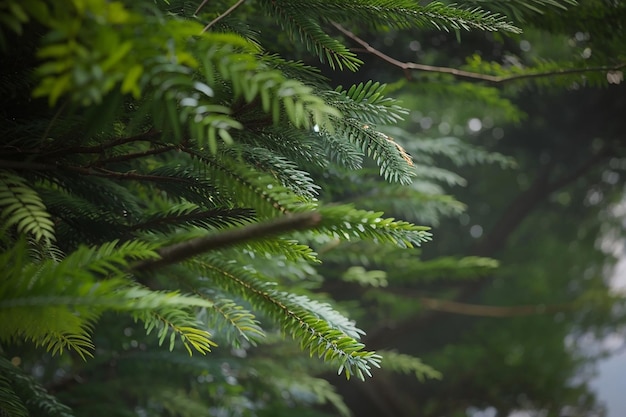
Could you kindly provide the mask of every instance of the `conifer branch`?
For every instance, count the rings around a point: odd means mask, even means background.
[[[494,84],[500,84],[523,79],[529,79],[576,74],[582,74],[592,72],[617,71],[626,68],[626,61],[613,65],[598,66],[592,67],[559,69],[548,71],[499,76],[484,74],[447,67],[434,66],[410,62],[404,62],[396,59],[375,48],[352,32],[348,30],[339,24],[333,22],[332,25],[349,38],[356,42],[367,52],[377,57],[390,64],[403,70],[407,79],[411,78],[409,71],[414,70],[426,72],[445,74],[449,74],[459,78],[480,81],[485,81]]]
[[[311,228],[319,224],[323,218],[316,212],[309,212],[282,217],[278,219],[256,224],[249,225],[241,228],[230,230],[207,236],[200,237],[162,248],[156,252],[160,255],[159,259],[140,262],[131,268],[135,271],[141,272],[155,269],[176,263],[211,250],[220,249],[250,240],[254,240],[278,234]]]

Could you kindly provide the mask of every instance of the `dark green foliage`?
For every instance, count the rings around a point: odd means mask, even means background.
[[[405,111],[382,93],[384,86],[372,82],[346,90],[329,88],[316,69],[266,53],[250,31],[229,19],[212,30],[202,22],[216,11],[205,4],[153,2],[10,2],[2,5],[3,36],[35,38],[33,50],[21,51],[17,45],[5,43],[4,51],[28,55],[19,70],[33,74],[31,83],[2,85],[21,97],[35,97],[37,114],[19,113],[20,108],[4,107],[0,191],[4,280],[0,284],[0,341],[6,350],[25,342],[66,359],[68,351],[97,364],[121,346],[98,346],[99,322],[113,312],[131,317],[126,329],[143,330],[152,349],[207,353],[219,342],[246,350],[276,328],[297,340],[303,349],[332,363],[340,372],[364,378],[382,359],[359,341],[362,331],[326,301],[275,281],[281,275],[273,261],[278,259],[304,280],[313,272],[307,262],[318,261],[307,242],[322,239],[368,240],[404,248],[418,246],[429,238],[426,228],[381,217],[383,213],[359,210],[349,206],[323,206],[316,198],[321,188],[309,169],[328,169],[331,161],[356,169],[365,155],[377,164],[384,179],[409,184],[415,168],[405,150],[375,127],[397,122]],[[176,247],[219,235],[223,231],[310,210],[319,214],[300,241],[272,236],[250,236],[227,248],[155,270],[146,267]],[[346,8],[335,12],[319,7],[317,19],[310,20],[289,5],[276,3],[276,11],[265,5],[271,17],[300,35],[305,45],[331,64],[356,69],[355,56],[323,30],[319,23],[350,15]],[[182,414],[206,410],[207,403],[188,396],[184,412],[179,398],[186,388],[164,385],[146,400],[145,393],[136,397],[144,410],[176,410]],[[10,376],[2,378],[3,410],[25,415],[23,394],[10,388],[20,372],[7,368]],[[302,389],[317,393],[317,401],[331,400],[341,409],[341,402],[318,380],[308,379]],[[87,375],[93,371],[73,359],[51,361],[66,372]],[[360,14],[378,19],[368,4],[355,5]],[[50,361],[24,356],[27,366],[42,366]]]
[[[9,416],[14,417],[25,417],[37,415],[42,415],[58,417],[71,417],[73,414],[70,408],[62,404],[53,396],[47,393],[45,389],[5,358],[0,357],[0,411]]]

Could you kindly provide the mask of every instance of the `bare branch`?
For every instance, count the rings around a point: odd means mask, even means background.
[[[160,259],[140,262],[132,267],[133,271],[142,272],[152,270],[179,262],[197,255],[210,251],[227,247],[244,242],[264,238],[268,236],[299,230],[303,230],[313,227],[321,222],[321,215],[316,212],[310,212],[287,216],[261,223],[253,224],[237,229],[224,231],[168,246],[159,250]]]
[[[209,28],[215,24],[220,20],[226,16],[231,13],[238,7],[242,5],[245,1],[246,0],[239,0],[223,13],[217,17],[209,23],[204,27],[201,33],[202,33],[206,32]],[[204,6],[205,2],[204,2],[197,8],[196,13]]]
[[[209,1],[207,0],[203,0],[202,2],[197,8],[194,13],[194,15],[197,15],[200,11],[206,4]]]
[[[561,69],[550,71],[500,76],[484,74],[452,68],[446,67],[433,66],[409,62],[403,62],[396,59],[371,46],[371,45],[353,33],[337,23],[332,23],[335,28],[364,48],[365,51],[403,70],[407,74],[407,78],[411,78],[408,74],[409,70],[415,70],[427,72],[447,74],[460,78],[484,81],[495,84],[505,83],[516,80],[539,78],[553,76],[559,76],[573,74],[579,74],[591,72],[608,71],[615,71],[626,67],[626,62],[621,63],[611,66],[603,66],[580,68]]]

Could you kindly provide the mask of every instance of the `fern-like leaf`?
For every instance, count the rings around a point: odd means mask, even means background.
[[[220,335],[226,339],[227,343],[236,347],[240,346],[242,340],[254,345],[261,339],[265,337],[265,332],[260,326],[258,321],[252,313],[241,305],[229,299],[222,296],[215,297],[215,291],[210,291],[204,288],[202,295],[208,299],[212,300],[213,306],[211,310],[204,310],[198,319],[207,322],[209,328],[214,328],[220,331]]]
[[[389,243],[402,248],[409,248],[419,246],[431,238],[428,227],[414,225],[404,221],[381,217],[383,213],[356,209],[348,204],[338,206],[328,206],[320,208],[319,211],[322,216],[322,220],[316,230],[326,233],[336,238],[349,240],[353,239],[360,240],[373,240],[379,243]]]
[[[318,193],[320,187],[315,184],[309,173],[300,169],[291,161],[275,154],[271,151],[261,147],[243,147],[240,151],[242,155],[250,164],[263,171],[268,173],[273,176],[284,186],[290,189],[296,194],[300,194],[308,198],[314,198]],[[233,148],[233,152],[237,151]]]
[[[189,354],[192,355],[194,350],[203,354],[210,352],[212,347],[217,346],[217,344],[211,340],[211,335],[207,330],[203,329],[199,321],[188,311],[182,308],[164,308],[161,305],[157,311],[139,311],[134,314],[135,318],[144,322],[145,329],[148,335],[155,330],[159,345],[162,345],[167,339],[170,352],[174,349],[175,344],[178,337]]]
[[[272,16],[279,21],[282,27],[289,35],[293,39],[299,39],[305,46],[310,51],[314,52],[322,62],[327,62],[329,66],[333,69],[337,67],[341,69],[345,68],[355,72],[362,63],[362,61],[342,43],[325,33],[320,26],[318,21],[308,15],[302,13],[300,8],[297,4],[281,1],[263,1],[261,3]]]
[[[365,83],[361,83],[351,86],[347,91],[340,85],[333,91],[327,92],[325,95],[327,102],[341,111],[345,116],[361,120],[365,123],[380,124],[396,124],[409,112],[398,104],[397,100],[383,95],[386,85],[377,82],[369,81]]]
[[[327,0],[314,0],[310,1],[296,0],[278,0],[264,3],[272,15],[277,16],[281,23],[299,10],[306,8],[308,19],[317,23],[331,20],[339,22],[353,22],[360,25],[368,25],[372,27],[392,27],[404,29],[417,26],[448,31],[461,29],[466,30],[504,31],[518,34],[521,30],[508,22],[505,16],[476,7],[470,8],[463,8],[455,4],[447,5],[441,2],[432,2],[423,6],[413,1],[407,0],[371,0],[367,1],[349,0],[338,2]],[[287,24],[283,23],[287,29],[298,33],[299,27],[290,28]],[[272,5],[274,9],[268,8]]]
[[[243,166],[235,160],[230,158],[225,153],[218,158],[199,151],[191,149],[187,151],[202,163],[205,168],[206,175],[210,176],[220,191],[246,207],[254,209],[258,218],[268,218],[298,210],[306,210],[315,207],[315,203],[309,198],[295,193],[290,189],[277,183],[275,177],[259,172],[248,166]]]
[[[442,373],[425,364],[418,358],[409,355],[403,354],[393,351],[381,351],[381,355],[383,358],[383,362],[385,369],[406,374],[414,374],[420,381],[424,381],[426,379],[442,379]]]
[[[568,7],[577,5],[577,0],[495,0],[489,1],[488,6],[490,10],[504,13],[512,17],[519,22],[524,22],[526,19],[534,14],[544,14],[546,10],[554,9],[567,10]],[[487,2],[480,0],[465,0],[464,4],[473,4],[477,6],[482,6]]]
[[[16,371],[8,366],[5,359],[0,357],[0,362],[5,362],[4,364],[0,364],[0,368],[4,368],[2,374],[0,374],[0,415],[4,416],[19,417],[29,417],[28,411],[23,403],[21,398],[15,393],[12,380],[8,376],[10,371]],[[11,365],[9,361],[8,365]]]
[[[417,140],[410,141],[407,147],[409,151],[416,154],[440,155],[450,159],[456,166],[486,164],[497,164],[503,168],[514,168],[517,166],[515,160],[511,157],[495,152],[490,152],[478,147],[465,143],[459,139],[454,137],[440,137],[442,138],[431,139],[421,138]],[[405,137],[409,135],[399,129],[391,129],[392,132],[400,137]]]
[[[402,146],[401,146],[390,137],[371,126],[363,123],[359,120],[350,118],[345,118],[338,121],[334,130],[334,134],[353,144],[365,154],[373,159],[380,168],[380,173],[387,181],[399,182],[402,184],[410,184],[411,178],[415,175],[412,159]]]
[[[223,208],[219,209],[205,210],[200,209],[196,204],[190,203],[182,203],[173,206],[164,212],[162,211],[149,216],[146,219],[131,227],[132,231],[150,231],[151,233],[172,231],[178,228],[184,228],[197,227],[205,229],[216,229],[225,227],[245,224],[254,218],[254,213],[248,209],[227,209]]]
[[[344,369],[348,378],[355,373],[362,380],[366,374],[370,375],[371,366],[378,367],[380,357],[373,352],[364,351],[364,345],[354,338],[360,333],[349,320],[326,305],[318,303],[305,297],[278,290],[264,277],[257,277],[255,272],[243,269],[233,264],[229,264],[214,256],[206,256],[201,259],[195,259],[192,264],[200,271],[210,277],[213,282],[225,291],[229,292],[248,300],[251,304],[279,323],[283,331],[299,341],[302,348],[338,365],[340,374]]]
[[[149,332],[159,326],[158,338],[162,343],[166,334],[170,336],[170,347],[178,335],[188,350],[192,347],[201,352],[207,352],[213,344],[208,333],[196,319],[190,309],[194,307],[212,308],[212,303],[201,298],[181,295],[176,292],[161,292],[139,287],[128,279],[127,271],[131,261],[153,259],[157,256],[153,246],[140,241],[132,241],[121,244],[110,242],[97,248],[81,247],[60,262],[46,260],[38,264],[27,263],[27,254],[24,243],[18,244],[10,251],[0,256],[0,264],[6,272],[6,279],[0,282],[0,320],[4,323],[0,331],[0,340],[26,339],[43,346],[52,353],[63,353],[65,349],[75,350],[82,357],[90,356],[93,346],[90,336],[92,326],[102,312],[109,310],[130,312],[143,319]],[[99,277],[108,277],[104,281]]]
[[[74,417],[71,409],[58,401],[55,397],[46,392],[44,388],[5,358],[0,355],[0,415],[12,417],[26,417],[30,416],[47,417]]]
[[[25,179],[9,171],[4,170],[0,170],[0,222],[1,220],[0,230],[3,234],[12,227],[16,227],[17,233],[23,233],[32,235],[37,240],[45,240],[50,242],[55,240],[54,224],[42,200],[36,191],[31,188]]]

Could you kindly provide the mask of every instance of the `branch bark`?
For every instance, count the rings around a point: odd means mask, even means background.
[[[304,230],[314,227],[321,222],[321,215],[316,212],[307,212],[283,217],[262,223],[253,224],[240,228],[221,232],[207,236],[200,237],[162,248],[158,252],[160,259],[144,261],[136,264],[130,268],[136,272],[144,272],[174,264],[209,251],[224,248],[248,241],[261,239],[270,236],[298,230]]]
[[[212,26],[232,12],[238,7],[242,5],[245,1],[246,0],[239,0],[229,8],[223,13],[217,17],[212,21],[206,25],[203,29],[201,33],[205,32]],[[205,5],[206,1],[204,1],[198,8],[195,13],[196,15],[200,10],[204,5]]]
[[[410,62],[404,62],[396,59],[371,46],[370,44],[342,26],[336,23],[332,23],[335,28],[358,44],[367,52],[404,71],[407,78],[410,78],[409,70],[414,70],[434,73],[449,74],[459,78],[481,81],[485,81],[494,84],[498,84],[525,79],[530,79],[573,74],[580,74],[592,72],[616,71],[626,68],[626,62],[610,66],[602,66],[579,68],[562,69],[550,71],[502,76],[489,75],[447,67],[434,66]]]

